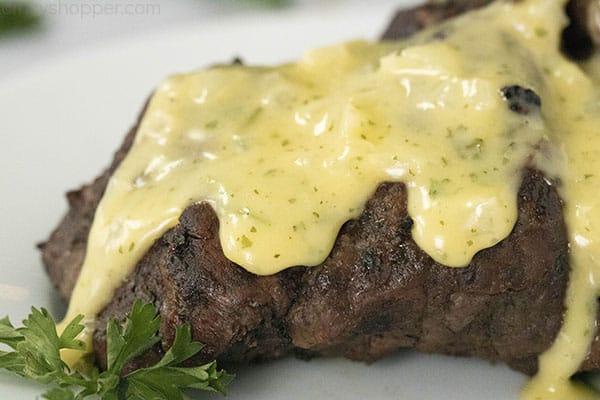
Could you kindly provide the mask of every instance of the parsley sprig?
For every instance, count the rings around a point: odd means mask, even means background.
[[[199,352],[204,345],[192,341],[189,323],[178,327],[172,346],[156,364],[121,376],[121,372],[126,364],[160,341],[158,334],[160,319],[152,305],[137,301],[123,324],[111,319],[107,327],[107,371],[100,372],[95,366],[84,372],[72,370],[60,359],[60,349],[84,350],[85,344],[76,338],[84,328],[81,322],[84,316],[79,316],[72,320],[59,337],[54,321],[45,309],[33,309],[21,328],[15,328],[7,317],[0,320],[0,341],[12,351],[0,351],[0,368],[11,371],[20,376],[53,386],[42,396],[49,400],[82,400],[90,397],[105,400],[183,400],[188,398],[185,394],[184,389],[200,389],[226,394],[226,389],[233,377],[222,370],[218,370],[215,361],[198,367],[179,367],[181,363]]]

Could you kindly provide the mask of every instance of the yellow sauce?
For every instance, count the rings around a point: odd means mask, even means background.
[[[133,147],[111,179],[92,226],[85,260],[66,320],[80,313],[93,318],[109,301],[114,290],[131,274],[136,263],[158,237],[176,224],[183,209],[194,202],[210,202],[220,219],[220,240],[226,257],[255,274],[272,274],[294,265],[318,265],[328,256],[341,225],[360,214],[365,203],[382,181],[402,181],[408,189],[408,210],[414,222],[413,239],[437,262],[453,267],[466,266],[477,251],[494,245],[510,234],[517,217],[516,201],[522,167],[534,165],[560,181],[571,248],[571,276],[566,303],[565,323],[552,349],[542,356],[539,374],[524,391],[524,398],[574,398],[576,389],[568,380],[584,359],[594,333],[600,253],[600,201],[593,189],[600,186],[600,86],[597,59],[587,63],[585,69],[564,58],[559,50],[559,37],[565,21],[561,0],[531,0],[514,4],[501,2],[401,42],[379,43],[354,42],[308,52],[300,62],[271,68],[221,66],[169,78],[157,88],[137,133]],[[541,99],[541,108],[533,104],[526,114],[512,111],[502,89],[514,85],[533,90]]]

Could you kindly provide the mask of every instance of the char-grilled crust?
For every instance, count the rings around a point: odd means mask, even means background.
[[[137,270],[117,292],[113,301],[100,316],[95,341],[99,358],[103,355],[104,327],[107,318],[124,315],[136,298],[154,302],[162,312],[161,332],[166,347],[172,341],[175,325],[190,321],[196,339],[208,344],[197,361],[204,362],[216,357],[223,361],[236,363],[277,357],[294,352],[304,355],[344,356],[356,360],[373,361],[402,347],[416,347],[419,351],[470,356],[505,362],[517,369],[530,373],[535,371],[536,356],[550,345],[561,323],[563,297],[568,277],[567,241],[559,196],[537,171],[526,170],[519,196],[519,219],[511,235],[498,245],[479,253],[469,267],[456,269],[436,264],[411,239],[411,220],[406,211],[406,192],[402,183],[381,184],[358,220],[348,222],[341,230],[332,253],[320,267],[299,267],[266,277],[253,275],[224,258],[218,238],[218,221],[213,210],[206,204],[194,205],[185,210],[178,225],[158,240],[139,264]]]
[[[191,206],[183,214],[179,225],[159,239],[139,264],[137,270],[117,292],[113,301],[100,316],[98,327],[105,326],[106,318],[124,315],[136,298],[154,302],[162,312],[161,332],[166,347],[173,339],[173,327],[187,321],[191,322],[195,338],[208,344],[198,361],[204,362],[215,357],[228,362],[243,362],[277,357],[294,351],[304,355],[344,356],[356,360],[373,361],[402,347],[416,347],[420,351],[473,356],[503,362],[529,373],[534,372],[536,356],[550,345],[561,323],[562,301],[568,277],[567,243],[559,196],[537,171],[526,170],[519,196],[519,219],[512,234],[497,246],[480,252],[468,268],[455,269],[436,264],[411,239],[411,221],[406,210],[406,191],[401,183],[382,184],[369,202],[361,217],[343,226],[331,255],[321,266],[310,268],[299,267],[268,277],[252,275],[224,258],[218,238],[218,221],[212,209],[206,204]],[[99,358],[103,355],[104,330],[100,328],[94,336]]]
[[[130,367],[141,366],[156,358],[173,341],[175,325],[190,321],[195,339],[207,344],[195,361],[202,362],[215,358],[226,363],[250,362],[293,354],[300,356],[341,356],[370,362],[404,347],[413,347],[424,352],[480,357],[488,360],[504,362],[516,369],[531,374],[537,369],[537,356],[550,346],[561,324],[564,295],[568,279],[568,241],[562,215],[562,204],[555,188],[536,170],[525,168],[518,196],[518,220],[511,234],[497,246],[479,252],[467,268],[449,268],[436,263],[415,244],[411,236],[411,220],[406,211],[406,190],[402,183],[382,183],[368,202],[359,219],[347,222],[341,229],[332,252],[322,265],[315,267],[296,267],[271,276],[254,276],[225,258],[218,239],[218,221],[213,210],[206,204],[192,205],[183,212],[179,224],[157,240],[99,316],[94,341],[99,363],[105,365],[105,325],[108,318],[122,318],[134,300],[140,298],[154,303],[160,311],[162,344],[140,358]],[[68,194],[69,212],[42,248],[44,262],[50,277],[65,300],[69,298],[84,257],[87,237],[94,213],[111,174],[129,150],[135,131],[135,127],[127,136],[109,169],[91,184]],[[399,13],[384,37],[391,38],[410,34],[426,25],[463,11],[450,8],[444,13],[433,5]],[[594,350],[582,368],[593,369],[600,366],[600,348]],[[471,1],[472,5],[480,5],[486,1]]]

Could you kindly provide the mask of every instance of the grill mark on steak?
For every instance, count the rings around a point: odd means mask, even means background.
[[[564,294],[568,278],[568,242],[562,215],[562,203],[555,189],[537,170],[525,169],[518,197],[519,217],[511,235],[497,245],[478,253],[467,268],[450,268],[436,263],[415,244],[411,235],[412,222],[406,210],[406,191],[402,183],[382,183],[368,202],[360,218],[348,222],[342,227],[330,256],[318,267],[295,267],[271,276],[254,276],[225,258],[218,239],[218,219],[208,204],[192,205],[183,212],[179,224],[157,240],[98,318],[94,342],[99,365],[105,366],[105,327],[108,317],[122,318],[137,298],[154,303],[160,311],[162,344],[135,360],[128,368],[136,368],[157,360],[174,339],[174,325],[191,322],[194,339],[208,344],[192,362],[201,363],[215,358],[226,364],[271,359],[292,353],[303,358],[315,356],[339,356],[370,362],[404,347],[413,347],[423,352],[479,357],[493,361],[501,361],[530,375],[537,369],[537,355],[549,347],[561,324]],[[117,153],[110,168],[92,183],[67,195],[70,208],[59,226],[41,247],[48,274],[64,300],[69,298],[84,258],[87,237],[94,213],[110,176],[130,148],[136,128],[132,128]],[[487,2],[476,1],[452,1],[446,5],[429,5],[398,13],[383,37],[390,39],[408,35],[423,27]],[[600,367],[600,338],[596,337],[591,354],[581,368],[587,370]]]

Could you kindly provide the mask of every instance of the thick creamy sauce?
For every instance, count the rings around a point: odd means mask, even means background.
[[[545,171],[550,178],[560,179],[570,240],[571,279],[566,302],[565,323],[553,347],[541,357],[540,372],[523,393],[526,398],[572,398],[579,389],[568,381],[586,355],[595,331],[596,300],[600,275],[600,199],[593,188],[600,187],[600,88],[597,58],[580,67],[564,58],[559,51],[559,36],[565,22],[561,0],[532,0],[518,3],[498,3],[402,42],[378,43],[354,42],[311,51],[300,62],[272,68],[221,66],[169,78],[157,88],[138,130],[134,145],[110,181],[91,230],[86,259],[66,319],[80,313],[93,317],[107,304],[114,290],[122,283],[154,241],[175,224],[184,208],[193,203],[205,201],[213,206],[220,220],[220,238],[225,256],[255,274],[271,274],[295,265],[318,265],[326,258],[343,223],[360,215],[366,201],[382,181],[404,181],[408,191],[408,210],[414,222],[413,238],[434,260],[451,267],[466,266],[477,252],[498,243],[510,233],[517,218],[517,194],[522,169],[529,164]],[[515,86],[534,91],[542,105],[530,98],[521,113],[510,109],[506,88]]]

